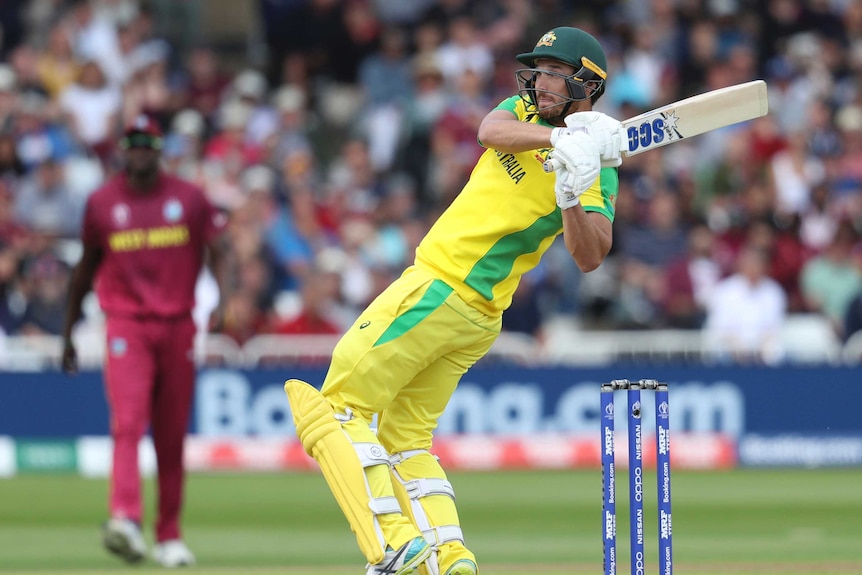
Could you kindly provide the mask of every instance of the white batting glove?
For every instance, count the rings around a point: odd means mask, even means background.
[[[619,167],[622,163],[622,156],[623,142],[626,141],[622,124],[608,115],[595,111],[588,111],[569,114],[565,119],[568,130],[586,130],[597,142],[600,153],[602,167]]]
[[[580,195],[592,185],[599,176],[601,168],[598,146],[592,137],[585,132],[575,132],[558,137],[555,148],[550,154],[548,164],[556,169],[556,175],[555,192],[558,205],[564,209],[578,204]]]
[[[559,168],[555,170],[555,195],[557,205],[562,209],[573,207],[579,204],[579,198],[582,192],[578,194],[574,186],[575,180],[575,175],[571,172],[561,163]]]
[[[571,134],[577,131],[586,131],[586,128],[580,129],[571,129],[567,127],[556,127],[552,129],[550,140],[551,146],[555,147],[560,137],[566,136]]]

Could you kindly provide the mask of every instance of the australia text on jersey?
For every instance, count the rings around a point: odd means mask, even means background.
[[[509,176],[515,183],[519,183],[525,175],[525,171],[512,153],[504,153],[497,151],[496,153],[499,161]]]

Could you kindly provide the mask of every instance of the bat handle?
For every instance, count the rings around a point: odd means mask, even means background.
[[[560,161],[553,157],[549,157],[543,164],[543,168],[546,173],[554,172],[560,169],[564,165]]]

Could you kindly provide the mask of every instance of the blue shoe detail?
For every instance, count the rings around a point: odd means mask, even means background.
[[[407,575],[413,572],[431,556],[432,549],[425,539],[420,536],[409,541],[396,550],[388,548],[382,561],[376,564],[368,566],[366,575]]]

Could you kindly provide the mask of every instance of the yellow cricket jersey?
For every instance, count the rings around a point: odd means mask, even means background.
[[[535,267],[556,236],[562,233],[562,218],[554,194],[555,176],[543,170],[543,164],[552,147],[511,154],[489,149],[482,154],[463,190],[433,226],[417,248],[415,264],[429,271],[453,288],[467,303],[492,316],[499,316],[511,303],[513,294],[523,274]],[[603,168],[598,179],[579,199],[584,211],[600,212],[613,221],[618,185],[617,168]],[[496,109],[511,111],[521,121],[551,126],[530,110],[520,96],[512,96],[499,104]]]

